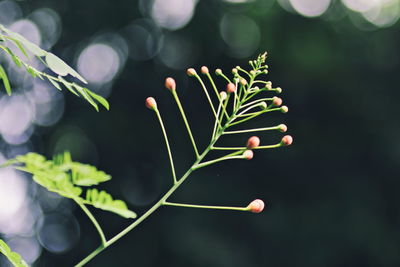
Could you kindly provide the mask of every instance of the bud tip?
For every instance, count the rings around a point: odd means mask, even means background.
[[[168,77],[167,79],[166,77],[165,83],[165,87],[169,90],[171,91],[176,89],[176,83],[174,79],[170,77]]]
[[[253,158],[254,154],[252,150],[248,150],[244,151],[243,155],[245,159],[250,160]]]
[[[263,210],[265,206],[264,202],[260,199],[256,199],[252,201],[247,207],[248,210],[254,213],[261,213]]]
[[[252,149],[259,146],[260,145],[260,141],[259,137],[255,136],[253,136],[249,138],[247,142],[247,147],[248,149]]]
[[[201,69],[201,73],[204,74],[208,74],[209,72],[209,71],[208,67],[204,66],[202,66]]]
[[[232,83],[228,83],[226,89],[227,92],[230,93],[234,93],[236,90],[236,86]]]
[[[292,144],[293,142],[293,138],[289,135],[287,135],[283,137],[281,141],[281,144],[285,146],[288,146]]]
[[[187,75],[191,76],[195,76],[197,74],[195,69],[191,68],[187,69]]]
[[[157,104],[156,101],[153,97],[150,97],[146,98],[145,104],[147,108],[154,110],[158,109],[157,108]]]

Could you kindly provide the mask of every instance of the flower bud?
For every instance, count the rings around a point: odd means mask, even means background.
[[[247,206],[247,208],[248,210],[254,213],[258,213],[262,212],[265,206],[264,202],[262,200],[258,199],[254,200]]]
[[[147,108],[154,110],[158,109],[157,108],[157,104],[156,101],[153,97],[150,97],[146,98],[145,104]]]
[[[272,101],[272,105],[277,107],[282,105],[282,99],[278,97],[273,97]]]
[[[165,82],[165,86],[168,90],[173,91],[171,90],[176,90],[176,83],[174,79],[170,77],[169,77],[167,78],[166,78]]]
[[[250,73],[253,77],[256,73],[254,70],[251,70]]]
[[[233,68],[232,70],[232,74],[238,74],[238,72],[237,68]]]
[[[243,78],[241,79],[240,80],[240,85],[241,83],[244,87],[247,83],[247,81]]]
[[[268,90],[272,90],[272,84],[269,80],[265,85],[265,86]]]
[[[234,93],[236,90],[236,86],[232,83],[228,83],[226,89],[227,92],[230,93]]]
[[[278,126],[278,130],[281,132],[286,132],[287,130],[287,126],[285,124],[281,124]]]
[[[220,94],[221,99],[222,101],[226,99],[227,97],[227,93],[225,91],[221,91]]]
[[[216,69],[215,72],[216,75],[221,75],[222,74],[222,70],[220,69]]]
[[[263,110],[267,109],[268,106],[266,102],[261,102],[260,105],[261,109],[265,109]]]
[[[188,69],[187,70],[187,75],[191,76],[195,76],[197,74],[195,70],[196,69],[190,68]]]
[[[276,92],[280,94],[281,92],[282,94],[282,89],[280,87],[276,87],[278,88],[275,88]]]
[[[263,71],[264,74],[268,74],[268,70],[266,69],[264,70]]]
[[[286,106],[282,106],[281,109],[282,114],[283,113],[287,113],[288,111],[288,107]]]
[[[254,154],[252,150],[248,150],[244,151],[243,155],[245,159],[250,160],[253,158]]]
[[[247,142],[247,147],[248,149],[252,149],[259,146],[260,144],[260,140],[257,136],[253,136],[249,138]]]
[[[201,69],[201,73],[204,74],[208,74],[209,72],[209,71],[208,67],[204,66],[202,66]]]
[[[293,138],[289,135],[287,135],[283,137],[281,141],[281,144],[285,146],[288,146],[292,144],[293,142]]]

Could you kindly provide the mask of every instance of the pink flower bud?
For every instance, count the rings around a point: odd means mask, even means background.
[[[272,105],[277,107],[282,105],[282,99],[278,97],[273,97],[272,104]]]
[[[216,75],[221,75],[222,74],[222,70],[220,69],[216,69],[215,72]]]
[[[243,78],[241,79],[240,80],[240,85],[241,83],[244,87],[247,83],[247,81]]]
[[[287,106],[282,106],[281,109],[282,114],[283,113],[287,113],[289,109],[288,108]]]
[[[173,91],[171,90],[176,90],[176,83],[174,79],[170,77],[169,77],[167,78],[166,78],[165,82],[165,86],[168,90]]]
[[[259,146],[260,144],[260,140],[257,136],[253,136],[249,138],[247,142],[247,147],[248,149],[252,149]]]
[[[248,150],[244,151],[243,155],[245,159],[250,160],[253,158],[254,154],[252,150]]]
[[[228,83],[226,89],[227,92],[230,93],[234,93],[236,90],[236,86],[232,83]]]
[[[265,206],[264,202],[262,200],[258,199],[254,200],[247,206],[247,208],[248,210],[254,213],[258,213],[262,212]]]
[[[287,130],[287,126],[285,124],[281,124],[278,126],[278,130],[281,132],[286,132]]]
[[[225,100],[227,97],[227,93],[225,91],[221,91],[220,94],[221,100]]]
[[[209,72],[209,71],[208,67],[204,66],[202,66],[201,69],[201,73],[204,74],[208,74]]]
[[[195,70],[196,69],[190,68],[188,69],[187,70],[187,75],[191,76],[195,76],[197,74]]]
[[[281,141],[281,144],[285,146],[288,146],[292,144],[293,142],[293,138],[289,135],[287,135],[283,137]]]
[[[154,110],[158,109],[157,108],[157,104],[156,101],[153,97],[150,97],[146,98],[145,104],[147,108]]]

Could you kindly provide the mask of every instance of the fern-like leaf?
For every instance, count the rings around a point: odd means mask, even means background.
[[[110,180],[111,176],[93,166],[72,161],[71,156],[69,152],[63,152],[65,153],[54,156],[52,160],[48,160],[42,155],[35,153],[30,153],[19,156],[2,165],[7,167],[11,165],[15,168],[32,174],[35,182],[49,190],[65,197],[70,198],[80,204],[88,204],[100,209],[112,212],[126,218],[135,218],[136,214],[128,209],[126,204],[121,200],[114,200],[111,195],[103,191],[99,191],[96,189],[88,189],[86,192],[86,198],[82,198],[83,186],[92,186]]]
[[[88,204],[100,209],[112,212],[126,218],[135,218],[137,217],[136,213],[133,212],[128,209],[126,203],[121,200],[114,200],[111,195],[104,191],[99,191],[96,189],[88,189],[86,192],[86,199],[83,204]]]
[[[22,258],[18,253],[11,251],[10,247],[2,240],[0,238],[0,252],[16,267],[29,267],[29,266]]]
[[[29,74],[34,77],[38,77],[43,80],[46,79],[55,87],[59,90],[62,90],[62,85],[78,97],[82,97],[87,101],[98,111],[98,102],[107,109],[109,109],[109,105],[106,99],[84,87],[72,82],[68,82],[63,78],[69,75],[78,79],[82,82],[86,84],[86,80],[77,72],[61,59],[52,53],[44,50],[35,44],[29,41],[21,35],[6,28],[0,24],[0,47],[5,53],[9,55],[17,67],[24,67]],[[57,74],[57,76],[51,75],[47,73],[39,71],[28,63],[30,59],[28,51],[35,56],[48,68],[52,71]],[[11,88],[4,70],[0,65],[0,77],[3,81],[5,87],[8,94],[11,95]],[[15,54],[8,46],[8,42],[13,43],[22,53],[26,57],[26,61]]]

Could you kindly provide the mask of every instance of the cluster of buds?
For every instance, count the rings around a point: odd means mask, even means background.
[[[257,79],[259,75],[268,73],[265,63],[267,55],[266,53],[260,55],[257,59],[249,62],[253,70],[247,71],[238,66],[232,69],[233,80],[229,79],[219,68],[214,73],[227,81],[226,90],[218,91],[218,90],[207,66],[202,66],[199,72],[208,78],[219,101],[217,107],[212,100],[204,82],[194,68],[187,69],[187,75],[191,77],[195,77],[201,85],[215,118],[215,123],[210,144],[203,153],[199,153],[194,137],[182,106],[176,91],[176,83],[174,79],[170,77],[166,78],[165,82],[165,86],[172,94],[177,104],[193,146],[196,157],[196,161],[190,169],[192,171],[221,161],[233,159],[244,159],[249,160],[253,158],[255,149],[266,149],[292,145],[293,139],[289,134],[282,137],[279,143],[271,145],[260,145],[260,138],[257,136],[252,136],[248,139],[245,147],[216,147],[215,144],[222,135],[272,130],[276,130],[282,133],[287,132],[287,126],[284,124],[279,124],[278,126],[231,131],[227,128],[246,122],[267,112],[278,111],[284,113],[288,112],[288,106],[282,106],[283,101],[280,97],[274,96],[271,98],[259,98],[254,99],[257,95],[263,92],[270,92],[281,93],[282,89],[278,87],[274,89],[271,82]],[[194,205],[164,202],[174,206],[181,206],[203,208],[227,209],[249,211],[255,213],[259,213],[263,210],[265,205],[262,200],[256,199],[250,203],[247,207],[228,207],[214,206]],[[176,178],[172,156],[164,126],[154,98],[148,97],[145,104],[148,108],[157,112],[161,124],[167,147],[175,184],[180,184],[182,181]],[[210,150],[232,150],[236,151],[221,157],[207,161],[202,161]]]

